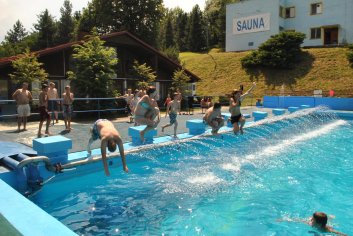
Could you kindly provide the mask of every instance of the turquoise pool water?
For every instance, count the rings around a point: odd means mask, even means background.
[[[119,159],[110,167],[112,176],[106,179],[100,162],[94,167],[87,166],[77,170],[73,177],[68,178],[63,174],[57,176],[31,199],[35,203],[80,235],[311,235],[318,231],[304,224],[293,222],[279,222],[278,219],[299,218],[307,218],[315,211],[323,211],[336,217],[329,220],[329,224],[339,231],[352,235],[353,231],[351,224],[353,216],[352,208],[353,190],[353,123],[328,116],[322,117],[310,116],[277,122],[247,129],[243,136],[225,135],[191,140],[127,155],[130,174],[124,174]]]

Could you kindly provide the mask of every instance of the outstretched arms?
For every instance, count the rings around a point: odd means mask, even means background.
[[[246,92],[242,95],[241,96],[241,100],[250,94],[252,91],[256,86],[256,82],[253,82],[253,84],[251,88]]]
[[[118,139],[117,142],[119,150],[120,155],[121,157],[123,168],[123,169],[125,172],[129,172],[129,170],[126,164],[126,160],[124,150],[123,143],[121,139]]]

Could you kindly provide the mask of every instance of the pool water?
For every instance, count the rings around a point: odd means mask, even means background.
[[[126,174],[122,171],[120,159],[110,166],[112,177],[106,178],[100,162],[98,172],[93,170],[88,174],[78,174],[71,178],[65,178],[65,174],[56,177],[31,199],[35,203],[80,235],[302,235],[315,234],[316,230],[305,224],[286,221],[295,218],[307,218],[315,211],[322,211],[336,218],[329,219],[329,225],[342,232],[353,235],[353,227],[351,227],[353,190],[353,159],[351,154],[353,147],[353,123],[333,117],[306,116],[301,118],[277,122],[247,129],[243,137],[227,134],[217,137],[207,137],[156,148],[127,155],[130,173]]]

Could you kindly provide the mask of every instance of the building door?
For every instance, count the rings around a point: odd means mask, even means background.
[[[325,28],[324,31],[324,45],[334,45],[338,44],[338,28]]]

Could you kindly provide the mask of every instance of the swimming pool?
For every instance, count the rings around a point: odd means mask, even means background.
[[[352,205],[353,161],[351,152],[353,145],[353,122],[339,119],[331,115],[308,115],[302,117],[280,121],[246,129],[246,134],[242,136],[227,134],[217,137],[205,137],[129,154],[127,158],[129,165],[130,173],[125,175],[121,169],[120,160],[114,160],[110,178],[105,177],[100,163],[80,167],[75,171],[58,175],[31,199],[36,204],[80,235],[304,235],[313,229],[307,225],[291,222],[277,222],[278,218],[304,218],[309,216],[315,211],[323,211],[337,218],[328,220],[334,228],[348,234],[353,234],[350,224],[353,214],[350,210]]]

